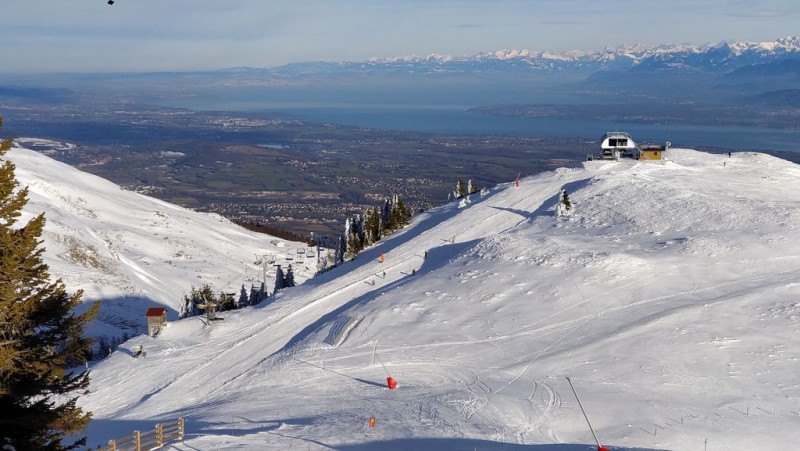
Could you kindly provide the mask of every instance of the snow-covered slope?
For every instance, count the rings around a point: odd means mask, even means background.
[[[171,449],[319,449],[364,450],[520,449],[570,451],[591,449],[593,440],[565,377],[571,377],[601,441],[615,449],[786,450],[800,442],[800,381],[800,244],[796,239],[800,217],[800,166],[762,154],[713,155],[690,150],[670,149],[666,161],[588,162],[492,188],[487,195],[440,207],[416,216],[411,226],[359,255],[356,260],[281,293],[273,304],[228,313],[210,328],[194,318],[173,322],[158,338],[138,337],[92,368],[92,390],[80,402],[95,414],[89,435],[92,446],[179,416],[187,417],[188,439]],[[553,213],[561,187],[567,190],[575,210],[566,218]],[[345,315],[357,322],[334,346],[324,343]],[[146,356],[134,360],[129,349],[143,344]],[[400,383],[396,390],[385,389],[387,374]]]
[[[44,234],[45,260],[53,276],[62,278],[70,291],[84,290],[84,301],[101,301],[100,317],[90,325],[89,334],[96,336],[119,336],[125,333],[135,335],[146,331],[145,312],[149,306],[168,306],[170,319],[177,318],[180,300],[193,287],[209,284],[214,290],[238,293],[243,283],[250,289],[251,282],[260,285],[263,269],[253,263],[260,257],[269,253],[276,258],[276,264],[293,264],[298,282],[312,276],[316,265],[316,256],[306,260],[305,244],[288,242],[266,235],[248,231],[217,215],[196,212],[123,189],[108,181],[81,171],[30,150],[15,147],[6,156],[17,165],[16,175],[19,182],[30,189],[29,201],[24,210],[23,222],[44,211],[46,218]],[[273,283],[269,277],[267,287],[270,291]]]

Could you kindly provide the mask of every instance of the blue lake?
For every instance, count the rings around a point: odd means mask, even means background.
[[[453,95],[429,96],[426,103],[413,93],[404,100],[396,96],[390,101],[386,101],[386,93],[380,92],[370,97],[359,91],[341,93],[333,99],[331,92],[306,92],[302,90],[285,93],[281,91],[250,92],[228,91],[221,95],[201,96],[169,102],[173,106],[180,106],[200,110],[284,113],[306,122],[339,124],[371,128],[453,134],[491,134],[496,135],[585,139],[595,141],[607,131],[624,131],[630,133],[637,142],[662,143],[669,141],[675,147],[716,147],[736,149],[800,152],[800,130],[785,130],[752,127],[632,123],[554,118],[524,118],[486,115],[467,111],[469,105],[491,104],[491,98],[481,98],[474,93],[460,97]],[[519,101],[525,103],[545,103],[559,100],[572,102],[577,99],[539,93],[534,96],[520,96]],[[507,92],[494,100],[514,103]]]
[[[340,124],[374,128],[457,134],[487,134],[538,137],[571,138],[596,140],[607,131],[627,131],[639,142],[663,143],[669,141],[675,147],[692,147],[703,146],[744,149],[800,152],[800,130],[784,130],[750,127],[629,123],[546,118],[524,118],[493,116],[469,112],[459,107],[401,108],[341,107],[306,107],[274,108],[269,111],[289,114],[300,120],[308,122]]]

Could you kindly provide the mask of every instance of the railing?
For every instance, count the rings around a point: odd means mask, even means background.
[[[179,418],[171,422],[157,424],[153,430],[143,432],[135,431],[131,434],[122,438],[114,440],[110,440],[107,446],[98,448],[99,451],[147,451],[156,449],[171,441],[184,439],[185,425],[185,418]]]

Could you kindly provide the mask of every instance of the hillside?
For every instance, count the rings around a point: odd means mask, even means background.
[[[239,292],[242,284],[260,286],[263,269],[254,263],[259,256],[270,255],[285,268],[292,262],[299,283],[315,272],[316,256],[306,259],[306,246],[246,230],[217,215],[196,212],[123,189],[112,183],[27,149],[14,148],[6,156],[17,165],[16,175],[21,185],[30,188],[29,201],[24,210],[23,222],[44,211],[46,218],[43,240],[46,251],[44,258],[53,276],[62,278],[70,291],[84,290],[84,302],[101,301],[100,317],[89,326],[89,335],[118,337],[125,333],[135,335],[146,332],[145,312],[148,307],[167,306],[169,319],[177,319],[181,299],[193,287],[209,284],[216,291]],[[274,270],[271,266],[266,287],[271,291],[274,281]],[[70,145],[61,144],[68,151]]]
[[[518,449],[572,451],[591,449],[593,441],[565,377],[572,378],[601,441],[615,449],[738,449],[783,450],[800,440],[798,428],[800,295],[800,244],[794,239],[800,220],[800,166],[762,154],[715,155],[672,148],[663,162],[587,162],[496,187],[468,202],[452,203],[416,216],[411,226],[358,256],[356,260],[281,293],[273,304],[223,314],[225,319],[209,327],[194,318],[172,322],[158,338],[138,337],[92,368],[92,389],[80,402],[94,414],[89,443],[91,447],[179,416],[187,417],[188,439],[171,449],[320,449],[361,450]],[[343,314],[359,321],[337,347],[325,343],[332,327]],[[575,209],[569,217],[554,217],[554,208],[560,188],[567,189]],[[147,356],[132,359],[130,348],[142,344]],[[400,383],[396,390],[385,389],[387,373]]]

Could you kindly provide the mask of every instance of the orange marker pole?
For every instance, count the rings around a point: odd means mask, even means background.
[[[371,427],[375,427],[375,424],[376,420],[373,416],[369,421],[369,426]]]
[[[380,262],[383,263],[384,263],[385,259],[385,258],[384,254],[381,254],[380,258]]]

